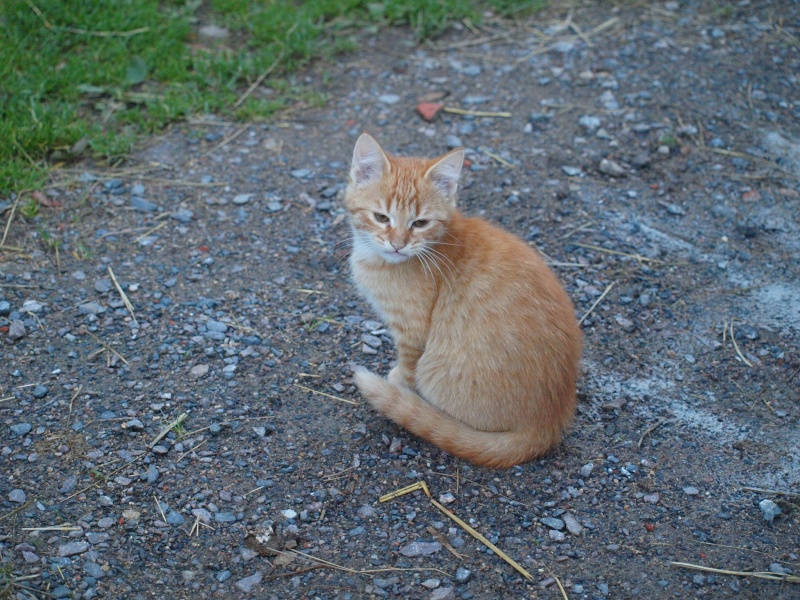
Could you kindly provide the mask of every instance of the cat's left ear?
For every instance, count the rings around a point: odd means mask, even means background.
[[[390,171],[390,164],[384,152],[378,143],[372,136],[367,133],[363,133],[358,139],[355,146],[351,165],[350,178],[353,183],[358,187],[379,179],[386,173]]]
[[[429,179],[440,192],[447,197],[454,199],[457,190],[458,182],[464,159],[464,149],[457,149],[447,154],[441,158],[425,173],[425,177]]]

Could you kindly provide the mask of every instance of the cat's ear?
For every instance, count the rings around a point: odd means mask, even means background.
[[[361,186],[379,179],[390,170],[390,164],[384,152],[376,140],[370,134],[364,133],[358,138],[354,149],[350,173],[351,182],[357,187]]]
[[[449,198],[454,198],[457,190],[458,182],[464,159],[464,149],[457,149],[447,154],[441,158],[426,172],[425,177],[429,179],[440,192]]]

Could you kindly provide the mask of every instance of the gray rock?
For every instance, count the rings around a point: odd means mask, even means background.
[[[113,285],[112,281],[108,278],[101,278],[95,282],[94,287],[95,291],[99,293],[107,293],[113,289]]]
[[[587,478],[590,476],[594,469],[594,464],[590,462],[581,467],[580,474],[582,478]]]
[[[33,564],[38,562],[42,559],[38,555],[31,551],[25,550],[22,553],[23,558],[27,564]]]
[[[800,141],[787,139],[780,133],[774,131],[766,133],[762,142],[762,148],[777,157],[779,162],[792,169],[799,178],[800,176]]]
[[[140,431],[144,430],[144,424],[138,419],[135,418],[125,423],[125,428],[135,431]]]
[[[635,168],[640,169],[647,167],[650,163],[650,156],[645,152],[636,154],[631,161],[631,163]]]
[[[227,523],[234,522],[238,519],[233,513],[227,512],[217,512],[214,516],[216,521],[222,523]]]
[[[8,336],[12,341],[16,341],[26,336],[26,329],[23,322],[17,319],[11,321],[8,331]]]
[[[371,506],[367,505],[363,505],[363,506],[359,508],[357,512],[358,516],[364,519],[371,517],[375,514],[375,509]]]
[[[598,117],[590,115],[584,115],[579,118],[579,124],[587,130],[591,132],[596,130],[600,127],[601,121]]]
[[[260,572],[256,572],[256,573],[252,575],[239,580],[235,584],[236,587],[243,592],[250,593],[256,585],[258,585],[261,581],[263,576]]]
[[[659,494],[654,492],[655,493],[649,494],[645,494],[643,497],[644,502],[652,504],[654,504],[658,503],[660,499],[660,495]]]
[[[65,586],[61,585],[51,591],[52,597],[59,599],[64,598],[68,598],[72,597],[72,590],[71,590]]]
[[[298,169],[292,170],[290,174],[294,178],[300,179],[309,177],[311,174],[311,170],[307,168]]]
[[[382,346],[382,340],[376,336],[366,333],[361,336],[363,342],[372,348],[378,348]]]
[[[97,526],[102,529],[106,529],[112,527],[116,522],[115,518],[109,517],[104,517],[97,522]]]
[[[443,587],[434,591],[430,596],[430,600],[443,600],[454,597],[453,587]]]
[[[562,515],[562,518],[565,524],[566,528],[571,534],[575,536],[579,536],[582,531],[582,527],[577,519],[571,512],[567,512]]]
[[[248,203],[253,195],[248,193],[249,194],[239,194],[234,197],[232,201],[234,205],[243,205]]]
[[[76,541],[59,545],[58,550],[58,556],[65,557],[71,556],[84,553],[89,549],[90,545],[87,541]]]
[[[103,306],[96,302],[92,301],[92,302],[85,303],[79,306],[79,312],[84,315],[96,315],[104,313],[107,310]]]
[[[565,523],[562,519],[558,518],[550,517],[539,518],[540,522],[551,529],[559,530],[559,531],[565,528]]]
[[[14,489],[9,493],[8,498],[10,502],[20,503],[21,504],[26,502],[27,497],[25,492],[21,489]]]
[[[153,212],[159,209],[158,205],[154,203],[139,196],[132,196],[130,199],[130,206],[134,209],[143,212]]]
[[[29,433],[32,429],[32,425],[29,423],[19,423],[21,424],[12,425],[10,428],[12,432],[19,436],[23,436]]]
[[[686,495],[695,496],[699,494],[699,489],[693,486],[688,486],[683,488],[683,490]]]
[[[549,532],[549,536],[553,541],[558,542],[563,542],[566,537],[564,533],[555,529],[551,529]]]
[[[455,574],[455,581],[459,583],[466,583],[470,579],[472,574],[470,570],[464,567],[458,567]]]
[[[99,564],[92,562],[85,562],[83,565],[83,569],[86,574],[96,579],[100,579],[106,577],[107,573]]]
[[[442,545],[438,542],[412,542],[401,548],[400,553],[407,557],[427,556],[438,552],[442,549]]]
[[[767,499],[765,499],[759,502],[759,507],[762,512],[763,517],[767,522],[772,523],[775,517],[783,513],[780,508],[774,501]]]
[[[373,584],[377,587],[381,589],[385,589],[394,585],[397,585],[400,581],[399,577],[382,578],[377,577],[373,579]]]
[[[86,538],[90,544],[95,545],[106,542],[110,539],[110,534],[103,532],[86,532]]]
[[[209,319],[205,324],[208,331],[223,333],[227,332],[228,328],[226,324],[219,321]]]
[[[172,213],[171,217],[176,220],[182,223],[189,223],[193,219],[194,215],[193,211],[183,208],[179,208],[176,212]]]
[[[462,141],[458,136],[452,135],[447,135],[445,138],[445,143],[448,149],[453,149],[458,148],[463,146]]]
[[[568,176],[573,177],[582,176],[583,172],[580,168],[566,165],[561,167],[562,171]]]
[[[623,177],[627,174],[624,168],[616,162],[608,159],[602,159],[599,165],[598,170],[602,173],[608,175],[612,177]]]
[[[33,394],[34,398],[40,399],[45,397],[48,394],[49,390],[47,387],[41,384],[39,384],[34,387]]]
[[[209,365],[205,364],[199,364],[192,367],[190,371],[190,375],[195,378],[199,378],[205,376],[209,371]]]
[[[145,474],[145,478],[149,484],[155,483],[158,479],[160,474],[158,468],[154,465],[150,464]]]
[[[231,578],[231,571],[227,570],[223,570],[218,572],[215,576],[218,582],[224,582]]]
[[[171,525],[176,525],[176,526],[184,524],[185,520],[184,516],[180,512],[176,511],[172,511],[167,514],[166,518],[166,522]]]
[[[9,302],[5,300],[1,300],[0,303],[0,316],[4,317],[9,315],[11,311],[11,307],[10,302]]]
[[[399,102],[401,98],[399,95],[393,94],[383,94],[378,97],[378,99],[381,103],[388,104],[395,104]]]
[[[72,475],[67,477],[59,490],[60,493],[65,494],[70,494],[76,489],[78,481],[76,475]]]

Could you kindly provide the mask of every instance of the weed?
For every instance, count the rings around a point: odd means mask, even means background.
[[[659,144],[669,146],[667,147],[673,148],[678,147],[679,143],[677,139],[674,135],[670,133],[666,133],[659,137]]]
[[[40,211],[40,205],[38,201],[33,197],[29,197],[22,205],[20,209],[20,213],[25,219],[30,220],[39,215]]]

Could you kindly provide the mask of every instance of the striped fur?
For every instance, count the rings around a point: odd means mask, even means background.
[[[464,154],[459,150],[433,160],[387,156],[374,139],[364,133],[356,143],[346,199],[353,234],[352,271],[356,285],[390,327],[397,347],[398,362],[385,380],[359,367],[353,379],[371,406],[397,423],[452,454],[488,467],[506,468],[543,454],[557,442],[573,417],[582,337],[568,296],[538,254],[516,237],[479,219],[461,217],[455,206],[455,192]]]

